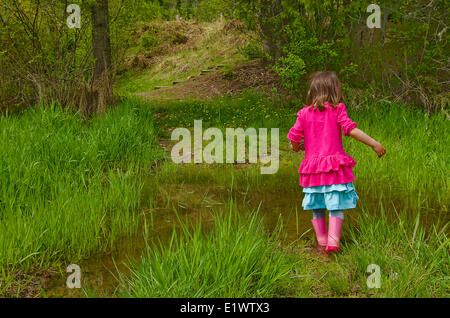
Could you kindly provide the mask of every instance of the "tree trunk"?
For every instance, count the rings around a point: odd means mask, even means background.
[[[93,57],[95,61],[92,86],[93,100],[93,104],[91,110],[101,114],[106,110],[107,106],[113,102],[112,79],[111,50],[109,28],[109,23],[108,0],[97,0],[96,4],[92,5],[91,9],[92,19],[92,37]]]
[[[277,30],[273,23],[274,23],[273,18],[281,14],[282,8],[281,4],[281,0],[262,0],[260,6],[260,10],[258,13],[258,21],[260,30],[263,40],[263,45],[264,49],[269,55],[275,61],[280,58],[281,54],[281,42],[279,30]]]

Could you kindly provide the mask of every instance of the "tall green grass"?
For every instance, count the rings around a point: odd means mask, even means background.
[[[31,268],[44,266],[59,260],[74,262],[92,252],[108,248],[118,236],[130,233],[136,229],[141,198],[142,182],[139,176],[140,170],[148,167],[163,156],[156,146],[157,132],[153,125],[153,114],[150,108],[135,101],[127,100],[117,107],[87,122],[75,113],[62,111],[59,107],[29,109],[19,116],[4,116],[0,119],[0,266],[3,270],[0,290],[6,290],[16,270],[26,271]]]
[[[341,244],[342,253],[328,257],[312,250],[307,240],[298,240],[287,245],[282,243],[283,227],[280,219],[276,230],[271,233],[264,229],[261,216],[257,214],[241,211],[237,214],[230,211],[220,214],[215,214],[212,226],[200,220],[192,224],[180,220],[180,227],[175,229],[170,241],[148,246],[140,262],[130,265],[130,274],[118,273],[118,296],[135,297],[417,297],[447,297],[449,282],[449,242],[445,226],[428,231],[420,223],[420,217],[412,218],[403,211],[398,213],[393,223],[385,214],[373,215],[367,211],[353,222],[346,221]],[[380,270],[380,288],[373,288],[366,283],[371,273],[366,270],[370,264],[378,265]]]
[[[393,220],[388,218],[386,214],[371,215],[368,210],[359,216],[355,226],[349,226],[347,239],[344,245],[344,253],[337,260],[337,264],[347,272],[345,276],[337,279],[345,280],[340,282],[347,287],[340,290],[350,292],[353,286],[358,286],[365,295],[377,297],[448,297],[450,256],[449,252],[450,242],[447,228],[448,224],[437,224],[430,229],[426,229],[420,225],[420,213],[414,216],[404,212],[399,212]],[[377,264],[380,268],[380,288],[368,289],[366,282],[368,275],[366,271],[369,264]]]
[[[264,229],[261,218],[256,214],[240,215],[235,211],[230,210],[226,215],[214,215],[214,225],[212,229],[205,229],[201,221],[192,226],[181,221],[179,230],[174,231],[169,243],[158,246],[149,246],[140,263],[131,268],[131,276],[119,275],[121,286],[124,290],[123,295],[133,297],[268,297],[276,295],[280,281],[288,275],[293,265],[286,257],[282,250],[277,249],[278,235],[276,231],[269,235]]]

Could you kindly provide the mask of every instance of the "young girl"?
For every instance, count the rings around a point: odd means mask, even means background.
[[[299,111],[296,123],[290,130],[287,137],[291,142],[291,148],[298,153],[303,137],[304,143],[305,157],[299,168],[300,184],[303,188],[305,195],[302,205],[305,210],[313,210],[313,217],[312,222],[319,246],[326,249],[327,253],[340,251],[339,242],[342,222],[344,218],[344,210],[355,208],[358,197],[352,182],[354,178],[352,168],[356,164],[355,160],[344,152],[341,135],[349,136],[371,147],[379,157],[383,156],[386,152],[385,148],[378,142],[357,128],[357,124],[348,117],[342,96],[341,85],[336,75],[331,72],[320,72],[313,75],[307,95],[307,106]],[[325,208],[330,211],[328,234],[325,222]]]

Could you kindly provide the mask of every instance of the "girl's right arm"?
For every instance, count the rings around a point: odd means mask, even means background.
[[[350,131],[349,135],[356,140],[365,144],[372,148],[376,153],[377,153],[378,157],[382,157],[386,152],[386,150],[380,143],[369,136],[361,130],[357,128],[355,128]]]
[[[304,130],[303,127],[303,123],[301,113],[301,109],[297,114],[297,118],[296,122],[292,128],[290,130],[287,136],[287,138],[291,141],[290,146],[293,151],[297,152],[301,150],[304,150],[304,145],[302,141],[303,137]]]

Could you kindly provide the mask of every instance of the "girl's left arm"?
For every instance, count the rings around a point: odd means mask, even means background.
[[[386,150],[382,145],[382,144],[377,141],[358,128],[355,128],[350,131],[349,135],[356,140],[365,144],[370,147],[377,153],[378,157],[382,157],[386,152]]]
[[[339,113],[337,119],[339,124],[342,129],[345,136],[350,136],[356,140],[365,144],[373,149],[377,153],[378,157],[382,157],[386,153],[386,149],[379,142],[372,138],[361,130],[357,128],[357,124],[350,119],[346,111],[346,108],[344,104],[340,104]]]

